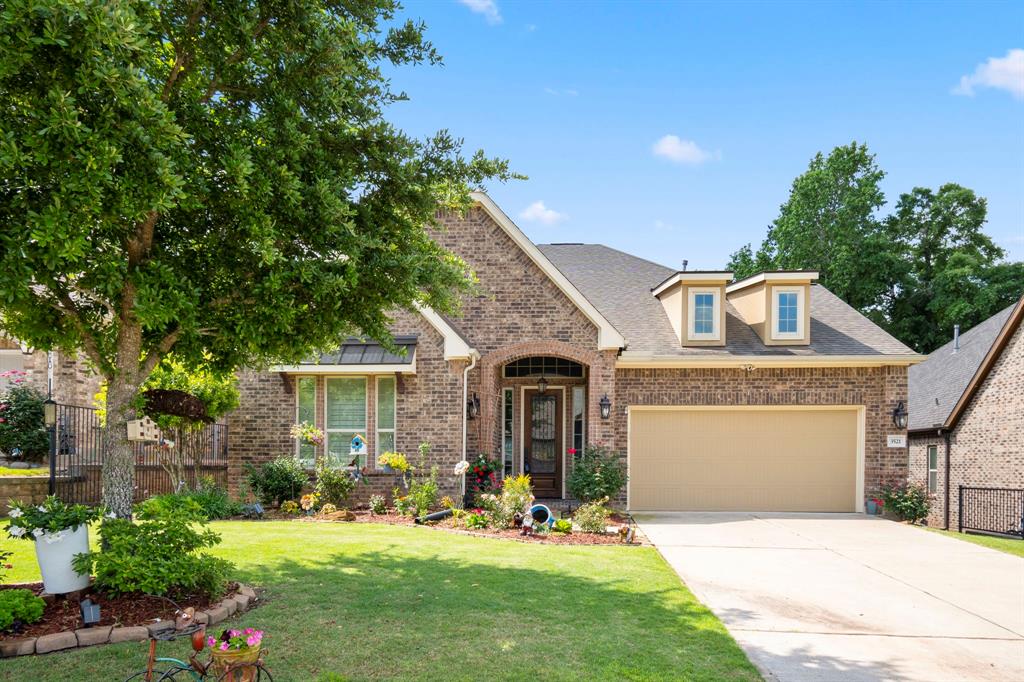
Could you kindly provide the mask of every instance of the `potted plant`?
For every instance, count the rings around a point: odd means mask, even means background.
[[[42,505],[35,506],[20,502],[13,503],[10,508],[7,531],[10,536],[34,541],[37,558],[46,592],[53,594],[62,594],[82,589],[89,585],[89,574],[79,574],[73,567],[74,556],[89,552],[88,525],[100,517],[101,510],[80,504],[70,505],[53,496],[48,496]]]
[[[866,511],[868,515],[876,515],[881,514],[884,508],[884,501],[878,498],[871,498],[867,500]]]
[[[398,473],[404,476],[412,468],[407,458],[403,453],[393,452],[386,452],[378,457],[378,463],[383,469],[385,473]]]
[[[259,659],[263,632],[252,628],[245,628],[244,630],[226,629],[216,638],[212,636],[208,637],[207,643],[211,650],[212,662],[217,673],[225,675],[231,671],[232,667],[247,664],[255,664]],[[256,679],[259,671],[256,667],[249,668],[243,667],[236,671],[240,674],[233,678],[240,682],[249,682]]]

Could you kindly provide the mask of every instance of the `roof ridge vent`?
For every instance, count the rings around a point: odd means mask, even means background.
[[[953,341],[954,345],[953,349],[953,353],[957,353],[960,349],[960,325],[955,323],[954,328],[954,336]]]

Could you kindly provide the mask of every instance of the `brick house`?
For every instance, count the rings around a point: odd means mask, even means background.
[[[1023,299],[969,330],[935,351],[923,362],[911,368],[909,374],[909,415],[910,481],[925,485],[934,498],[928,521],[929,525],[955,529],[959,527],[959,485],[967,486],[1024,489],[1024,335],[1021,331],[1024,303]],[[1007,527],[1019,526],[1021,520],[1019,508],[1004,521]]]
[[[84,357],[75,356],[55,351],[50,353],[30,348],[11,338],[3,336],[0,331],[0,373],[15,370],[25,372],[25,383],[45,394],[52,395],[57,402],[75,405],[91,406],[101,383],[99,377],[92,371]],[[7,387],[7,382],[0,378],[0,393]]]
[[[458,319],[447,319],[430,310],[396,312],[391,330],[404,353],[391,354],[375,342],[350,338],[334,350],[300,364],[240,371],[241,406],[230,418],[229,479],[236,490],[246,465],[288,453],[310,464],[318,457],[349,465],[351,439],[356,433],[367,440],[367,454],[358,456],[367,484],[357,488],[357,504],[374,492],[388,493],[395,478],[377,470],[377,455],[391,449],[406,453],[415,464],[420,442],[432,444],[428,464],[438,466],[443,493],[459,494],[463,484],[451,471],[459,461],[484,453],[496,460],[503,474],[530,473],[538,498],[567,498],[566,479],[577,451],[592,443],[610,447],[626,461],[631,479],[620,502],[636,510],[674,509],[860,511],[867,495],[885,483],[907,479],[907,449],[887,446],[887,435],[904,434],[893,426],[893,410],[907,399],[907,367],[921,358],[820,286],[814,272],[769,272],[735,282],[729,272],[681,272],[596,244],[533,244],[488,196],[479,192],[467,215],[442,214],[435,240],[467,261],[480,279],[480,292],[465,299]],[[324,446],[299,445],[289,437],[290,426],[306,420],[326,433]]]

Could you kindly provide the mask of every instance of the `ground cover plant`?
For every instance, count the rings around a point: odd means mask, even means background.
[[[537,545],[448,533],[418,527],[357,524],[222,521],[210,524],[225,540],[211,551],[236,564],[239,580],[266,587],[264,606],[217,628],[244,626],[262,630],[275,680],[313,680],[333,673],[342,679],[463,680],[590,680],[613,679],[759,680],[758,674],[718,620],[696,600],[653,548],[614,546],[576,547]],[[145,644],[129,643],[3,661],[4,675],[17,679],[52,682],[74,679],[118,679],[139,668],[145,654]],[[29,543],[18,543],[11,580],[38,580]],[[188,643],[161,644],[161,653],[183,656]],[[451,666],[453,651],[457,651],[459,666]],[[534,633],[560,633],[538,638]]]

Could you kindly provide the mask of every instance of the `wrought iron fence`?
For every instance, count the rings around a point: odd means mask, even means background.
[[[1024,489],[994,488],[959,486],[959,532],[967,530],[1006,535],[1024,538]]]
[[[228,428],[226,424],[212,424],[195,431],[168,433],[161,442],[132,444],[135,473],[134,500],[140,501],[151,495],[171,492],[182,486],[195,487],[203,476],[212,477],[220,486],[227,483]],[[96,505],[102,501],[102,465],[104,457],[103,427],[96,408],[58,404],[56,424],[52,431],[50,490],[64,501]]]

